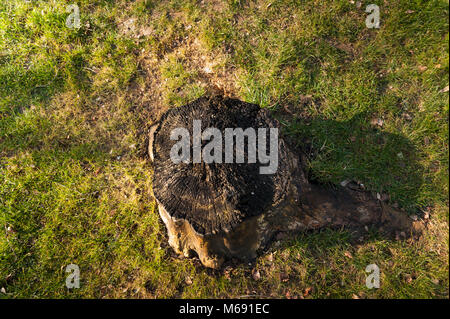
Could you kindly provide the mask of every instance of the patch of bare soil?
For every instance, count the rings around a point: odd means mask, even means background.
[[[173,106],[166,103],[164,99],[165,88],[164,83],[166,80],[161,73],[161,65],[168,60],[169,57],[174,57],[178,60],[182,61],[183,66],[187,72],[194,75],[189,81],[204,88],[205,92],[213,94],[219,93],[225,96],[232,97],[236,97],[238,89],[236,86],[236,70],[227,64],[227,57],[221,53],[214,53],[208,51],[198,38],[188,36],[179,41],[173,42],[171,47],[167,48],[165,54],[161,55],[156,52],[149,52],[142,50],[138,60],[139,62],[139,72],[143,75],[144,81],[131,83],[128,89],[127,95],[127,99],[132,102],[133,110],[139,119],[139,126],[142,130],[142,133],[146,133],[151,125],[157,121],[164,112]],[[184,89],[181,87],[178,93],[181,97],[185,94]]]

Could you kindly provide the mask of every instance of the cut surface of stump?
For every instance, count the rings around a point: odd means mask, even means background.
[[[289,146],[280,135],[277,142],[278,169],[272,174],[261,174],[260,168],[269,165],[261,162],[258,155],[253,163],[249,158],[248,147],[254,147],[257,155],[261,144],[267,155],[270,148],[269,128],[280,128],[280,124],[270,116],[269,111],[242,101],[215,96],[201,98],[184,106],[168,110],[150,130],[149,143],[149,153],[154,165],[153,191],[158,205],[159,213],[168,230],[169,243],[175,251],[188,257],[197,255],[205,266],[218,269],[226,258],[233,258],[248,261],[256,257],[258,250],[264,248],[276,233],[301,231],[323,227],[359,227],[367,225],[376,225],[388,229],[419,233],[422,225],[418,221],[415,225],[404,213],[395,211],[365,192],[357,192],[343,188],[331,190],[309,183],[303,173],[299,153]],[[222,134],[221,162],[194,162],[194,151],[190,147],[190,157],[183,162],[174,162],[170,155],[177,138],[171,139],[172,132],[178,128],[188,129],[190,146],[195,145],[194,140],[208,128],[217,128]],[[265,143],[249,143],[249,139],[244,139],[244,163],[236,163],[237,154],[243,151],[237,148],[235,138],[232,150],[233,161],[225,163],[228,149],[224,140],[224,130],[235,129],[265,129]],[[201,132],[194,130],[194,120],[201,120]],[[202,151],[212,139],[202,139],[200,147]]]

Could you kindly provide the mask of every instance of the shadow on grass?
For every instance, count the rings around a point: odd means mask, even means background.
[[[346,121],[339,121],[323,118],[294,118],[288,119],[284,116],[282,120],[286,127],[286,134],[292,143],[298,146],[303,155],[303,164],[309,180],[314,183],[321,183],[330,185],[336,185],[344,182],[350,187],[365,189],[377,194],[394,206],[398,206],[406,210],[409,214],[417,213],[420,208],[428,204],[420,199],[419,192],[424,179],[424,169],[418,161],[418,150],[412,142],[402,135],[390,133],[382,130],[369,122],[367,114],[359,114]]]

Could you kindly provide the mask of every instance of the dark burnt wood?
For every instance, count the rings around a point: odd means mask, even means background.
[[[203,235],[220,232],[224,230],[229,231],[250,217],[259,215],[285,195],[288,182],[290,178],[286,160],[285,144],[280,137],[279,142],[279,150],[278,169],[275,174],[267,175],[259,174],[259,168],[266,164],[256,163],[247,163],[247,156],[244,164],[228,163],[193,163],[191,154],[190,163],[173,163],[170,157],[170,150],[176,141],[170,140],[170,135],[172,130],[179,127],[185,127],[190,133],[192,146],[193,128],[193,120],[202,120],[202,131],[208,127],[218,128],[223,134],[222,158],[225,159],[224,128],[262,128],[279,127],[279,123],[270,117],[269,112],[256,105],[243,102],[235,99],[229,99],[216,96],[201,98],[184,106],[171,109],[163,115],[155,132],[153,144],[154,164],[155,168],[153,184],[155,197],[165,208],[171,217],[187,220],[197,232]],[[268,132],[265,140],[269,141]]]

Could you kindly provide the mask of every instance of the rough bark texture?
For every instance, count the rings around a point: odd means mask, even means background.
[[[330,227],[361,228],[365,226],[377,226],[382,231],[389,233],[401,232],[405,235],[419,236],[424,226],[421,221],[413,221],[403,212],[390,208],[367,192],[340,187],[330,189],[309,182],[305,177],[298,154],[279,137],[279,164],[277,173],[272,175],[261,175],[258,170],[261,163],[251,164],[174,164],[169,157],[170,148],[176,142],[170,140],[170,131],[176,127],[186,127],[192,133],[192,119],[202,119],[202,128],[213,127],[221,129],[228,127],[279,127],[278,122],[271,119],[268,113],[257,106],[236,100],[216,98],[202,98],[181,108],[169,110],[151,130],[149,152],[155,166],[154,191],[159,207],[159,213],[168,230],[169,242],[176,252],[190,257],[196,254],[206,267],[219,268],[225,259],[232,258],[248,261],[256,257],[258,250],[264,249],[277,232],[295,232]]]

